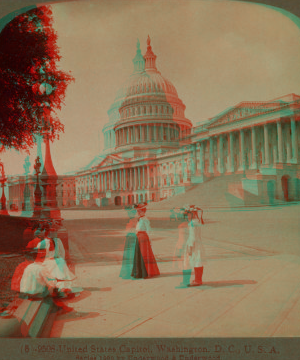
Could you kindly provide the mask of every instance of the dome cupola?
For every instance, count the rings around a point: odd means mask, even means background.
[[[113,131],[113,141],[106,149],[112,152],[120,153],[127,157],[132,157],[148,153],[155,154],[173,149],[179,146],[184,134],[188,134],[192,126],[192,122],[184,117],[185,106],[178,96],[175,86],[158,71],[156,67],[156,61],[157,57],[154,53],[152,49],[150,37],[148,35],[146,54],[142,56],[139,40],[137,42],[137,47],[136,54],[133,60],[134,71],[120,90],[108,113],[110,121],[103,130],[105,137],[107,131]]]
[[[156,64],[155,64],[157,56],[153,53],[151,45],[151,41],[149,36],[148,34],[147,43],[147,50],[145,56],[144,54],[145,62],[145,69],[148,71],[154,70],[157,71]]]

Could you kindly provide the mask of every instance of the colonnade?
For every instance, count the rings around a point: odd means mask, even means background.
[[[256,170],[262,167],[273,166],[277,164],[297,164],[299,159],[299,151],[298,140],[300,127],[294,118],[286,120],[279,119],[272,122],[241,129],[237,129],[224,133],[220,133],[194,142],[179,151],[171,157],[167,154],[157,157],[155,161],[150,164],[143,165],[126,168],[102,171],[94,175],[86,176],[80,187],[86,193],[95,191],[102,192],[119,190],[127,191],[157,189],[174,185],[182,185],[190,181],[193,175],[201,175],[214,176],[226,173],[244,172],[246,170]],[[147,126],[140,126],[131,126],[133,140],[143,139],[143,135],[151,133]],[[117,144],[122,144],[122,139],[131,139],[129,133],[124,128],[117,131]],[[169,126],[163,129],[170,129]]]
[[[189,128],[184,126],[180,129],[179,125],[172,123],[164,123],[162,124],[147,124],[135,125],[124,127],[115,131],[116,141],[116,146],[121,146],[135,143],[167,141],[175,141],[181,139],[183,135],[189,134]]]
[[[279,120],[275,122],[250,127],[212,136],[205,140],[192,144],[196,147],[194,152],[196,159],[195,163],[196,169],[199,173],[206,172],[212,174],[232,173],[237,171],[256,170],[261,167],[284,163],[287,164],[297,164],[299,155],[297,128],[295,120],[291,119],[290,121],[283,121]],[[199,170],[196,166],[199,162]]]
[[[126,168],[111,170],[103,171],[93,175],[86,175],[82,180],[81,178],[78,185],[78,189],[80,189],[80,193],[91,193],[97,191],[97,192],[118,191],[124,191],[143,190],[153,188],[156,186],[155,180],[152,180],[156,177],[151,174],[151,169],[155,173],[154,167],[151,165],[143,165],[139,166],[135,166],[130,168]]]

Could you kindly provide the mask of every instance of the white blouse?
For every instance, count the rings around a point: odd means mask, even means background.
[[[136,233],[143,231],[147,232],[148,236],[150,235],[151,230],[150,223],[150,222],[145,216],[140,218],[139,219],[136,226]]]

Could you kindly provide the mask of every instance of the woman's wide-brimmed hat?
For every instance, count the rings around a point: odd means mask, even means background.
[[[138,210],[146,209],[147,205],[147,203],[138,203],[140,204],[136,204],[135,203],[134,208]]]
[[[199,206],[193,205],[188,205],[184,207],[185,211],[190,212],[194,212],[203,211]]]

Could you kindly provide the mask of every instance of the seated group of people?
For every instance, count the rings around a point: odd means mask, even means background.
[[[69,295],[72,291],[71,282],[75,279],[75,275],[69,270],[65,260],[65,250],[61,240],[57,236],[57,231],[54,229],[43,230],[39,229],[34,232],[34,239],[27,244],[25,254],[26,260],[17,267],[13,276],[11,284],[11,289],[21,294],[21,297],[30,298],[37,298],[44,297],[49,295],[53,296],[62,297]]]

